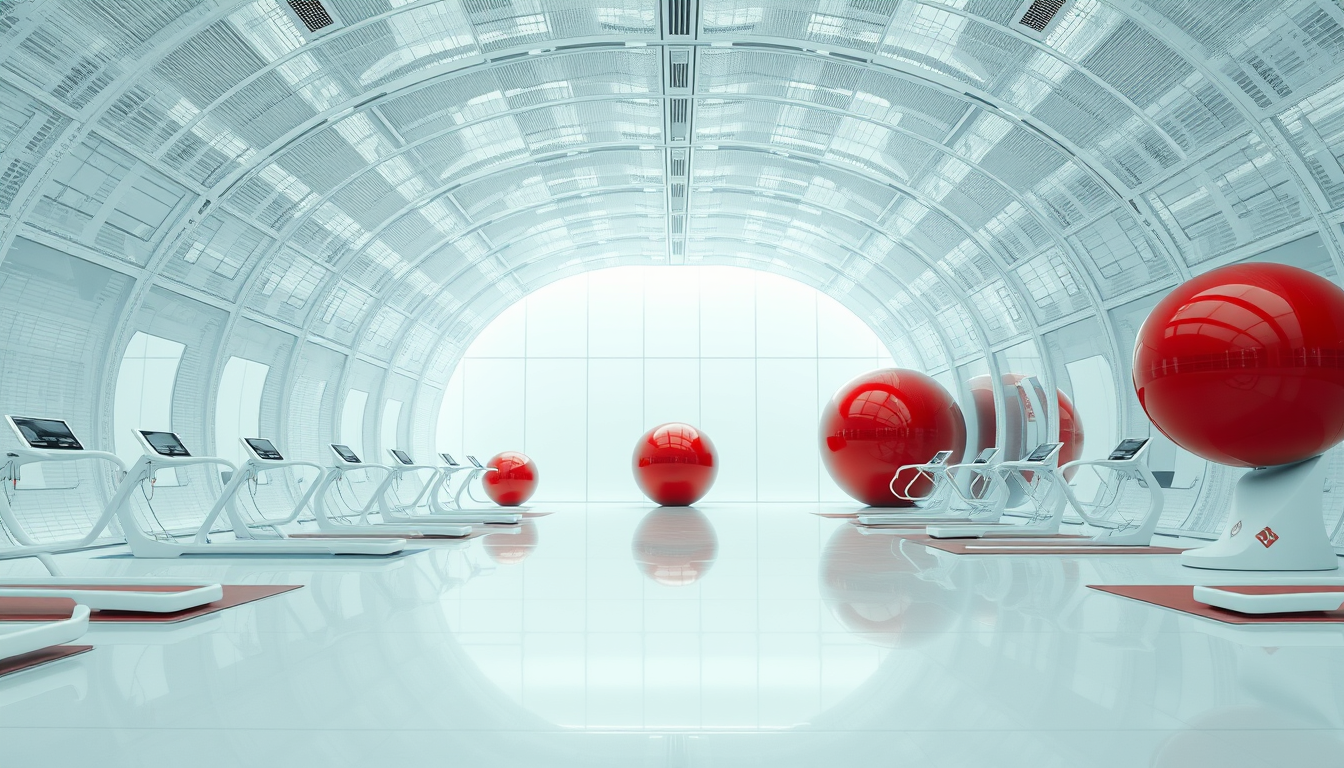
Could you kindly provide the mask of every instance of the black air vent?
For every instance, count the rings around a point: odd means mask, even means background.
[[[694,0],[667,0],[668,36],[688,36],[693,34],[692,11]]]
[[[1061,9],[1065,4],[1066,0],[1033,0],[1020,19],[1018,24],[1038,32],[1043,32],[1050,24]]]
[[[288,4],[310,33],[318,31],[334,24],[333,18],[319,0],[288,0]]]
[[[690,53],[686,50],[672,50],[670,54],[669,63],[669,88],[678,89],[685,89],[689,87]]]

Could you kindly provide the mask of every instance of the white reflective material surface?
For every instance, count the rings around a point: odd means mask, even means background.
[[[201,560],[169,565],[124,559],[113,549],[61,557],[72,573],[210,577],[226,583],[302,583],[304,589],[188,623],[164,626],[93,626],[86,638],[95,652],[0,681],[0,735],[6,765],[366,766],[872,766],[1334,766],[1344,752],[1343,666],[1339,625],[1232,628],[1086,589],[1088,583],[1188,583],[1200,576],[1164,556],[953,556],[808,514],[814,505],[713,505],[693,511],[610,504],[560,507],[519,534],[503,534],[387,560]],[[10,562],[4,574],[29,573],[32,566]]]

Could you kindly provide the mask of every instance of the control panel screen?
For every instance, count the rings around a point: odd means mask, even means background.
[[[977,455],[973,462],[975,464],[987,464],[997,453],[999,449],[992,447],[983,450]]]
[[[362,462],[358,455],[353,452],[347,445],[331,444],[331,448],[344,462],[357,464]]]
[[[413,465],[414,463],[413,459],[404,451],[397,449],[392,449],[391,452],[395,459],[403,465]]]
[[[483,469],[484,467],[474,455],[467,455],[467,458],[474,467]]]
[[[929,465],[940,465],[946,462],[952,452],[947,450],[937,452],[928,462]]]
[[[21,417],[10,417],[11,422],[15,425],[23,439],[31,448],[40,449],[71,450],[83,450],[83,447],[64,420]]]
[[[440,453],[439,455],[442,460],[449,466],[454,467],[460,466],[458,462],[451,455],[447,453]]]
[[[1141,450],[1148,440],[1147,438],[1133,438],[1123,440],[1108,456],[1108,460],[1125,460],[1132,459]]]
[[[1023,461],[1034,463],[1038,463],[1046,461],[1056,449],[1063,445],[1060,443],[1043,443],[1034,450]]]
[[[190,457],[191,455],[176,433],[157,431],[140,430],[140,434],[151,448],[160,455],[170,457]]]
[[[255,454],[259,459],[271,461],[282,461],[283,457],[270,440],[259,438],[245,438],[245,443]]]

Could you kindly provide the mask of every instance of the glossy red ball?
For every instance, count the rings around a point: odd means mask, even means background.
[[[635,532],[632,544],[632,554],[640,570],[655,582],[668,586],[684,586],[698,581],[712,566],[717,556],[718,544],[716,533],[708,518],[698,510],[691,508],[664,508],[653,509],[640,523]]]
[[[1156,305],[1138,332],[1132,367],[1133,382],[1140,403],[1155,426],[1178,445],[1208,460],[1238,467],[1274,466],[1296,462],[1318,455],[1344,439],[1344,292],[1328,280],[1296,267],[1270,263],[1251,263],[1223,267],[1198,276],[1177,287]]]
[[[636,445],[632,461],[635,479],[641,491],[654,502],[664,506],[688,506],[701,498],[710,490],[719,469],[716,451],[708,436],[693,426],[675,422],[658,426],[645,433]]]
[[[1009,407],[1005,427],[1005,460],[1020,459],[1036,446],[1026,444],[1023,418],[1034,420],[1035,416],[1018,384],[1026,375],[1007,372],[1000,377],[1005,392],[1015,392],[1016,407]],[[977,453],[995,445],[997,424],[993,391],[989,375],[979,375],[968,381],[975,408],[977,427]],[[1063,445],[1059,454],[1059,466],[1081,458],[1085,440],[1083,427],[1072,402],[1063,392],[1057,390],[1059,417],[1059,440]],[[1070,480],[1076,472],[1076,467],[1065,475]]]
[[[824,466],[842,490],[859,501],[872,506],[909,506],[910,502],[898,498],[890,490],[889,483],[900,466],[925,462],[939,450],[952,450],[951,461],[960,461],[966,442],[965,420],[957,403],[936,381],[924,374],[904,369],[881,369],[860,375],[840,388],[824,408],[819,427],[820,449]],[[927,492],[925,481],[910,489],[915,495]]]
[[[535,492],[539,482],[539,474],[535,463],[527,455],[517,452],[503,452],[491,458],[485,465],[497,471],[485,473],[482,477],[482,484],[487,495],[497,504],[504,506],[518,506],[530,499]]]

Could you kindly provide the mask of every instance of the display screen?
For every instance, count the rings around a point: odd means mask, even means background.
[[[939,465],[945,463],[952,453],[951,451],[939,451],[928,462],[929,465]]]
[[[413,459],[404,451],[397,449],[391,449],[391,452],[395,459],[404,465],[413,465],[414,463]]]
[[[467,455],[467,458],[472,465],[477,468],[484,468],[477,458],[473,455]]]
[[[1133,438],[1124,440],[1108,455],[1108,460],[1125,460],[1132,459],[1141,450],[1148,440],[1147,438]]]
[[[442,460],[449,466],[455,467],[460,466],[458,462],[451,455],[447,453],[440,453],[439,455]]]
[[[176,434],[168,432],[140,430],[140,434],[153,450],[160,455],[171,457],[188,457],[192,456]]]
[[[347,445],[333,444],[330,446],[338,456],[344,461],[348,463],[362,463],[359,457]]]
[[[997,448],[991,447],[981,451],[973,461],[974,464],[987,464],[997,454],[998,450]]]
[[[274,461],[279,461],[283,460],[283,456],[275,447],[271,441],[260,438],[244,438],[245,442],[258,457],[263,460]]]
[[[11,421],[18,429],[23,439],[31,447],[36,449],[83,450],[83,446],[73,434],[67,423],[61,420],[20,417],[10,417]]]
[[[1062,445],[1061,443],[1043,443],[1034,450],[1023,460],[1027,462],[1037,463],[1045,461],[1056,449]]]

